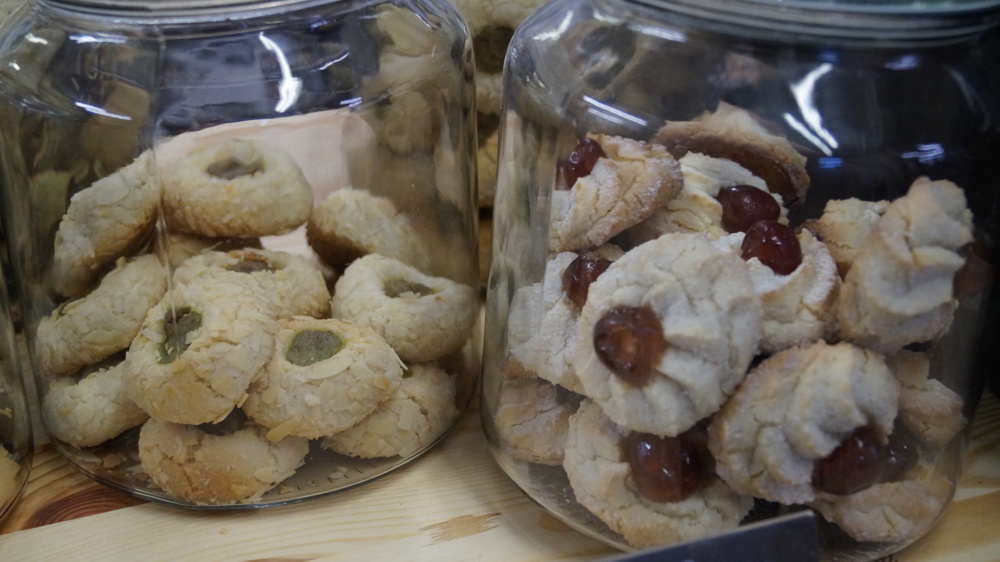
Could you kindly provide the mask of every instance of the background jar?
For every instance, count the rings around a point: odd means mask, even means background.
[[[403,1],[165,2],[38,0],[29,4],[4,25],[0,48],[5,222],[20,294],[24,326],[48,432],[69,462],[101,481],[145,498],[186,505],[234,507],[292,502],[365,482],[413,459],[444,436],[468,403],[480,363],[474,339],[479,297],[471,46],[459,15],[448,3]],[[192,460],[195,455],[247,469],[240,475]]]
[[[16,327],[12,316],[5,273],[0,274],[0,306],[0,521],[6,516],[20,495],[29,474],[33,455],[33,443],[28,402],[22,378],[22,364],[16,336]]]
[[[523,24],[508,50],[484,350],[483,419],[494,455],[507,474],[538,502],[575,527],[621,549],[635,549],[717,534],[741,524],[808,507],[820,513],[823,549],[831,557],[871,559],[901,549],[930,529],[954,493],[966,427],[974,412],[986,365],[976,363],[989,311],[995,308],[999,84],[992,68],[997,51],[998,3],[728,2],[552,1]]]

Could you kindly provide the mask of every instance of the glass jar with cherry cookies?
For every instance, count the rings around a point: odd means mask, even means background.
[[[298,501],[364,484],[414,459],[443,439],[470,402],[480,369],[479,293],[472,44],[458,10],[444,1],[322,0],[251,1],[31,0],[0,27],[0,194],[28,350],[37,383],[41,418],[51,442],[71,463],[95,479],[147,499],[200,508],[250,508]]]
[[[992,69],[1000,50],[1000,2],[814,2],[647,0],[556,0],[543,7],[516,32],[507,55],[491,268],[486,309],[482,416],[493,454],[504,471],[534,499],[575,528],[625,551],[720,535],[750,523],[804,510],[815,512],[824,558],[871,559],[897,552],[927,533],[950,502],[960,473],[964,441],[986,373],[986,320],[996,308],[1000,189],[1000,127],[1000,80]]]

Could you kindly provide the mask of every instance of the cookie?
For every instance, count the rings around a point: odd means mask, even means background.
[[[279,321],[274,351],[262,373],[249,390],[249,396],[243,405],[244,411],[255,421],[271,429],[268,435],[271,440],[290,435],[317,438],[329,436],[357,425],[393,395],[403,376],[402,364],[393,349],[374,331],[344,320],[298,317]]]
[[[409,366],[394,393],[372,413],[358,424],[323,439],[322,446],[344,455],[359,458],[408,457],[430,445],[448,429],[459,418],[459,411],[455,403],[455,386],[450,376],[443,369],[431,364],[414,364]]]
[[[934,181],[922,176],[912,184],[907,194],[891,203],[862,247],[844,280],[837,311],[838,320],[843,339],[889,353],[911,343],[932,341],[942,335],[950,325],[957,303],[953,295],[955,274],[965,262],[960,249],[972,240],[972,216],[966,205],[964,193],[958,186],[946,180]]]
[[[964,402],[960,396],[937,379],[929,378],[931,364],[929,356],[924,353],[903,350],[888,358],[888,363],[901,386],[899,404],[899,421],[926,447],[935,451],[940,451],[964,428],[967,422],[963,414]]]
[[[55,237],[51,277],[56,291],[63,296],[78,297],[87,291],[98,277],[102,268],[142,243],[146,234],[152,231],[161,194],[155,176],[152,153],[148,151],[139,155],[133,162],[73,195],[65,214],[59,224]]]
[[[185,156],[167,170],[162,171],[162,201],[163,215],[169,228],[179,231],[213,237],[251,238],[287,233],[305,223],[314,207],[312,189],[293,157],[279,148],[251,139],[230,139],[219,144],[198,149]]]
[[[888,207],[889,201],[865,201],[855,198],[840,200],[831,200],[827,202],[821,217],[805,221],[804,226],[826,244],[837,265],[839,274],[842,276],[846,274],[861,248]]]
[[[717,249],[701,234],[671,233],[632,249],[614,263],[592,283],[578,323],[573,364],[586,395],[594,400],[615,423],[632,430],[664,436],[679,434],[718,409],[741,380],[757,350],[762,312],[745,264],[737,255]]]
[[[275,304],[263,298],[252,282],[243,284],[204,276],[188,284],[176,285],[148,313],[126,356],[123,367],[127,395],[153,418],[180,424],[202,424],[220,420],[245,399],[248,388],[272,354],[276,329]]]
[[[89,447],[98,445],[117,436],[127,430],[142,424],[150,417],[127,396],[122,375],[122,365],[120,360],[109,364],[96,366],[78,380],[73,377],[60,377],[49,384],[43,397],[41,414],[47,431],[54,438],[78,447]]]
[[[762,121],[746,110],[721,102],[715,111],[704,113],[693,121],[670,121],[658,130],[652,142],[662,145],[677,159],[689,152],[697,152],[708,156],[732,160],[747,169],[766,183],[770,192],[780,195],[786,207],[793,208],[801,204],[809,187],[810,179],[805,168],[806,158],[794,149],[785,137],[770,132]]]
[[[581,164],[560,166],[556,186],[551,195],[549,250],[553,252],[578,251],[602,245],[627,228],[643,220],[677,194],[683,183],[680,167],[676,160],[662,147],[626,138],[608,135],[598,135],[580,142],[566,161],[580,160]],[[582,155],[586,151],[594,156],[589,158]]]
[[[333,192],[317,205],[310,217],[306,229],[308,243],[325,263],[341,272],[353,261],[363,256],[374,253],[397,259],[413,266],[423,269],[429,261],[428,251],[407,218],[399,213],[390,200],[359,189],[344,188]]]
[[[532,376],[518,376],[505,379],[501,385],[495,413],[491,418],[498,442],[504,452],[514,458],[527,462],[558,466],[563,462],[569,418],[577,408],[579,400],[545,380]]]
[[[47,377],[66,375],[88,365],[94,364],[129,347],[133,339],[139,331],[148,311],[158,303],[167,290],[168,273],[155,256],[149,254],[130,259],[121,258],[114,268],[100,282],[99,286],[87,295],[60,305],[48,316],[40,320],[35,335],[35,351],[41,372]]]
[[[332,317],[345,319],[373,330],[386,340],[405,362],[421,363],[436,360],[461,348],[470,336],[478,310],[478,292],[472,287],[443,278],[426,275],[415,268],[398,260],[377,254],[370,254],[353,262],[336,283],[330,305]]]
[[[319,268],[303,256],[280,251],[260,249],[240,249],[227,251],[206,251],[188,259],[174,271],[172,282],[176,284],[187,284],[204,275],[215,276],[221,279],[243,276],[259,286],[261,292],[272,297],[277,305],[276,313],[280,319],[298,316],[324,317],[328,314],[330,296],[326,280]]]
[[[157,237],[157,251],[163,262],[169,264],[172,271],[188,259],[206,251],[224,252],[247,248],[263,248],[259,238],[214,238],[179,232],[171,231]]]
[[[144,423],[139,435],[139,457],[143,469],[156,485],[169,494],[197,505],[227,505],[256,502],[266,492],[295,473],[296,469],[302,465],[309,450],[308,439],[288,435],[277,441],[267,438],[267,429],[251,422],[245,422],[232,432],[220,432],[210,427],[176,424],[153,418]]]
[[[846,496],[836,496],[825,494],[810,503],[810,507],[817,511],[827,520],[837,525],[856,541],[907,544],[924,535],[934,523],[951,498],[955,486],[946,476],[935,472],[934,467],[924,464],[910,471],[906,479],[896,482],[878,484],[857,493]]]
[[[754,256],[746,261],[754,288],[762,304],[763,315],[760,351],[768,354],[793,346],[829,337],[836,333],[836,301],[841,282],[837,272],[836,265],[825,244],[819,241],[807,230],[802,230],[795,236],[801,250],[801,262],[788,274],[779,273]],[[716,241],[716,246],[740,255],[746,233],[741,232],[728,235]]]
[[[753,507],[753,498],[735,492],[709,470],[710,464],[697,460],[701,454],[696,443],[694,453],[689,453],[686,446],[657,445],[651,453],[666,459],[669,466],[700,467],[694,469],[697,485],[694,489],[675,491],[629,461],[627,441],[637,435],[615,424],[593,402],[584,401],[569,421],[564,467],[577,502],[597,516],[635,548],[642,548],[704,537],[735,528]],[[680,460],[682,455],[689,457],[687,461]]]
[[[714,158],[695,152],[689,152],[678,160],[683,176],[683,185],[677,195],[651,214],[651,216],[625,231],[622,236],[626,238],[628,247],[635,246],[669,232],[701,232],[712,240],[729,234],[723,223],[723,207],[718,198],[720,189],[738,185],[755,187],[774,197],[782,217],[787,223],[787,211],[781,204],[781,197],[768,191],[765,182],[735,162],[719,158]]]
[[[713,418],[709,426],[709,447],[716,460],[716,471],[734,489],[766,500],[789,504],[807,503],[816,497],[813,481],[814,462],[829,456],[855,429],[871,426],[885,436],[891,433],[896,415],[899,385],[880,354],[847,343],[829,344],[818,341],[807,345],[787,349],[770,356],[750,371],[732,396]]]

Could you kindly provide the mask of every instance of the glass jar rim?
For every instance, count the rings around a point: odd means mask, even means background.
[[[191,16],[233,19],[248,15],[269,14],[316,5],[335,4],[342,0],[153,0],[34,0],[62,10],[98,16],[104,15],[128,18],[171,18]]]
[[[911,40],[943,40],[974,35],[1000,25],[1000,0],[633,0],[637,3],[744,29],[755,28],[768,33],[793,33],[798,35],[853,40],[888,41]]]

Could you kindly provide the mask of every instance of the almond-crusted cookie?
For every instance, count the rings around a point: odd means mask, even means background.
[[[653,142],[665,146],[677,159],[689,152],[697,152],[709,156],[731,160],[741,165],[758,177],[764,180],[770,192],[779,194],[788,208],[793,208],[803,201],[810,182],[805,166],[806,159],[783,136],[772,133],[757,117],[743,109],[721,102],[715,111],[704,113],[693,121],[668,121],[654,136]]]
[[[598,144],[606,155],[596,160],[589,173],[562,187],[558,186],[552,193],[549,248],[552,252],[577,251],[602,245],[627,228],[645,219],[679,192],[683,183],[680,167],[676,160],[662,147],[626,138],[608,135],[597,135],[590,139]]]
[[[892,202],[859,252],[844,281],[838,306],[838,320],[843,338],[888,353],[911,343],[933,341],[949,328],[957,302],[953,295],[954,277],[965,261],[959,250],[972,240],[971,217],[962,189],[947,180],[932,181],[923,176],[914,182],[906,195]]]
[[[421,450],[443,434],[459,418],[459,411],[455,403],[456,397],[455,385],[447,372],[433,364],[422,363],[409,365],[394,393],[371,414],[354,426],[324,438],[321,446],[345,455],[358,458],[407,457]]]
[[[745,263],[738,256],[714,247],[704,235],[671,233],[635,248],[613,263],[591,286],[578,323],[573,363],[586,395],[599,404],[614,422],[630,429],[662,435],[676,435],[717,410],[741,380],[757,350],[760,335],[761,309]]]
[[[635,473],[636,468],[627,460],[622,442],[633,433],[618,426],[605,416],[596,404],[585,400],[570,419],[563,464],[577,501],[621,535],[632,547],[641,548],[703,537],[735,528],[751,509],[754,500],[749,496],[736,493],[712,472],[709,464],[698,469],[698,487],[677,498],[650,497],[647,487],[636,483],[642,476]],[[677,464],[696,465],[700,463],[676,460]],[[674,455],[685,454],[674,447]]]
[[[815,462],[831,454],[852,431],[865,426],[875,427],[883,436],[891,434],[897,411],[899,384],[880,354],[845,343],[830,345],[822,340],[808,345],[786,349],[766,359],[749,372],[737,390],[716,415],[709,426],[709,448],[715,457],[717,473],[737,491],[785,504],[798,504],[812,501],[816,494],[812,479]]]

